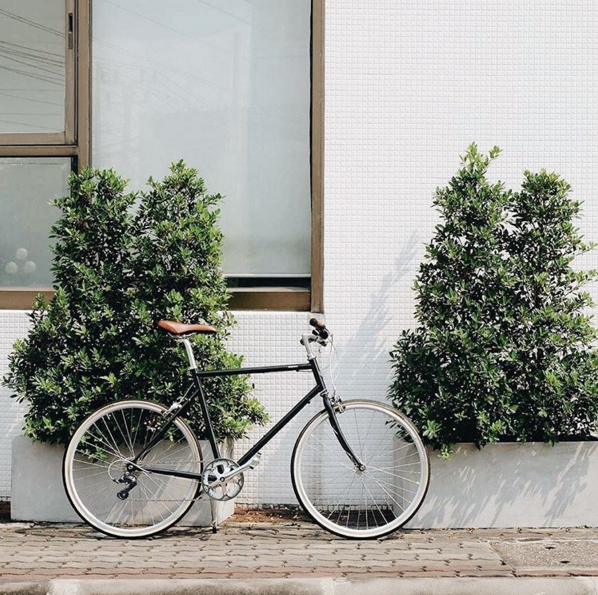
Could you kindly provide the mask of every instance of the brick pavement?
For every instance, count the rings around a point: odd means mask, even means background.
[[[0,523],[0,579],[98,578],[123,578],[135,576],[143,578],[310,578],[327,577],[355,579],[381,577],[502,577],[527,576],[598,576],[598,555],[593,555],[598,549],[598,531],[593,529],[547,530],[490,530],[400,531],[389,537],[373,541],[348,541],[330,535],[308,523],[249,523],[227,522],[215,536],[206,529],[176,528],[156,538],[126,541],[105,537],[84,526],[12,523]],[[529,560],[535,560],[539,551],[542,555],[539,566],[529,566]],[[569,560],[562,559],[566,552],[573,552]],[[521,555],[533,549],[533,556]]]

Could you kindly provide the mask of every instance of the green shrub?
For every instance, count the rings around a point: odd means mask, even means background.
[[[575,257],[595,247],[584,242],[573,222],[579,215],[580,203],[569,198],[570,186],[556,174],[526,172],[521,192],[510,192],[500,183],[491,184],[486,177],[487,168],[500,151],[496,147],[485,157],[472,144],[462,159],[462,166],[446,187],[437,189],[434,203],[442,217],[415,282],[417,329],[403,332],[391,353],[394,378],[388,394],[394,405],[406,411],[421,429],[428,442],[447,456],[455,442],[474,442],[479,446],[500,440],[538,440],[550,442],[572,437],[587,437],[598,424],[598,350],[594,347],[598,334],[586,309],[593,303],[582,287],[596,275],[595,271],[575,272],[571,265]]]
[[[125,192],[126,183],[112,171],[87,170],[70,178],[70,195],[54,201],[63,214],[51,230],[55,239],[53,272],[56,282],[56,295],[49,304],[39,296],[31,314],[31,330],[26,338],[15,343],[4,384],[16,392],[13,396],[28,403],[24,433],[35,440],[65,444],[79,423],[96,408],[116,400],[138,398],[171,404],[190,381],[185,373],[188,363],[183,349],[156,327],[160,318],[189,322],[204,320],[218,329],[217,336],[198,336],[193,339],[198,364],[207,369],[241,365],[241,357],[227,351],[224,346],[234,319],[227,310],[228,292],[220,269],[222,236],[218,226],[218,195],[209,195],[196,171],[180,163],[171,165],[171,173],[160,183],[150,180],[148,190],[140,195]],[[246,377],[227,377],[210,382],[206,391],[218,438],[243,436],[252,423],[263,423],[267,417],[259,403],[249,396],[250,386]],[[199,434],[203,430],[198,406],[189,410],[189,422]]]

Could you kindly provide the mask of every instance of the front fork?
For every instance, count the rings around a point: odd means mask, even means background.
[[[366,466],[353,451],[346,438],[338,422],[335,409],[335,405],[329,395],[325,385],[324,379],[320,370],[317,360],[309,348],[309,344],[305,336],[302,341],[307,347],[308,356],[316,382],[322,387],[321,395],[323,399],[324,406],[328,414],[331,426],[341,446],[351,461],[360,472],[366,471]]]
[[[338,423],[336,412],[331,400],[326,391],[322,393],[325,408],[328,414],[330,423],[335,434],[341,446],[349,458],[358,470],[358,471],[362,472],[366,470],[366,466],[353,451],[351,447],[348,443]]]

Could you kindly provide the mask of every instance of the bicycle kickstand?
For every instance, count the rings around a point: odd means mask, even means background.
[[[214,499],[210,498],[211,517],[212,521],[212,533],[215,534],[218,532],[218,524],[217,515],[216,502]]]

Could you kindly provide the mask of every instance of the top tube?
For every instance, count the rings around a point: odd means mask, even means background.
[[[293,364],[274,366],[252,367],[232,369],[214,370],[204,371],[196,370],[197,376],[201,378],[203,377],[226,376],[234,375],[255,374],[275,372],[297,371],[295,372],[311,370],[312,366],[308,363],[303,363],[299,364]]]

